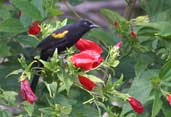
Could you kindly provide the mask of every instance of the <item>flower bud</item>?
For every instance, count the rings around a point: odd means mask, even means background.
[[[119,49],[122,45],[122,41],[120,41],[113,47]]]
[[[29,81],[25,79],[26,80],[22,80],[20,85],[20,89],[22,98],[26,100],[27,101],[32,104],[33,103],[37,100],[37,98],[35,94],[34,94],[30,87]]]
[[[119,24],[116,20],[114,23],[114,27],[116,28],[119,27]]]
[[[90,91],[92,91],[95,86],[96,88],[96,83],[90,80],[90,79],[83,76],[79,76],[79,80],[81,84],[82,84],[84,88]]]
[[[171,107],[171,94],[166,94],[168,103]]]
[[[41,30],[40,25],[39,27],[39,22],[38,21],[34,21],[32,24],[32,26],[30,26],[28,30],[28,34],[33,35],[37,35]]]
[[[128,97],[128,99],[127,99],[129,103],[135,112],[139,113],[140,114],[144,112],[144,108],[140,102],[136,99],[133,97]]]
[[[137,37],[136,33],[133,31],[132,32],[131,30],[130,35],[133,39],[136,39]]]

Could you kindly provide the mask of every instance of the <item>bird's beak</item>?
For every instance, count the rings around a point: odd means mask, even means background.
[[[94,24],[90,25],[90,28],[99,28],[99,26]]]

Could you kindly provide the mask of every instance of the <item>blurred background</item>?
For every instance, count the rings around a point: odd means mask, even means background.
[[[57,4],[59,6],[60,10],[64,12],[64,16],[62,17],[66,17],[72,19],[78,19],[78,17],[72,12],[71,8],[83,18],[85,18],[89,19],[93,21],[104,28],[107,28],[108,26],[108,24],[105,18],[100,12],[101,9],[105,8],[113,10],[119,13],[123,16],[129,19],[138,16],[136,15],[140,15],[144,14],[144,12],[140,6],[140,0],[132,0],[131,7],[130,9],[127,3],[128,2],[130,2],[130,0],[126,1],[128,0],[69,0],[69,4],[66,0],[62,0],[61,2]]]

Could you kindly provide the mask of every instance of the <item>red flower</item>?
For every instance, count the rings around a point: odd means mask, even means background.
[[[120,40],[114,47],[119,49],[122,45],[122,42]]]
[[[136,39],[137,37],[136,33],[132,31],[131,30],[130,34],[132,38]]]
[[[120,25],[119,24],[116,20],[114,23],[114,27],[116,28]]]
[[[85,70],[91,70],[93,68],[97,67],[103,60],[103,59],[100,54],[95,51],[91,50],[86,50],[79,53],[75,54],[71,57],[71,59],[72,63],[77,67],[81,68]]]
[[[130,105],[131,105],[134,110],[135,111],[140,114],[145,111],[144,110],[144,109],[142,105],[138,100],[133,97],[128,97],[128,101]]]
[[[82,84],[84,88],[90,91],[93,90],[94,87],[96,87],[96,83],[95,83],[88,78],[87,78],[83,76],[79,76],[79,80],[81,84]]]
[[[88,50],[93,50],[100,54],[103,52],[102,48],[95,42],[85,39],[80,39],[75,45],[77,48],[78,49],[81,51]]]
[[[169,105],[171,106],[171,94],[166,94]]]
[[[27,80],[22,80],[20,86],[21,94],[22,98],[26,100],[30,103],[31,103],[31,104],[37,100],[37,97],[36,96],[32,91],[30,87],[29,81]]]
[[[33,25],[29,27],[28,32],[30,35],[36,35],[40,32],[41,28],[40,29],[39,22],[37,21],[35,21],[31,24]]]

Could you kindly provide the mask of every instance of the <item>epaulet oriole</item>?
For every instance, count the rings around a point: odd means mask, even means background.
[[[59,53],[74,45],[85,33],[89,31],[93,28],[97,28],[97,25],[94,24],[88,20],[80,20],[74,24],[70,24],[63,27],[59,29],[58,29],[51,34],[46,38],[39,43],[37,47],[37,48],[40,52],[40,59],[47,61],[49,57],[51,57],[56,49],[58,50],[58,54]],[[40,74],[34,75],[31,85],[32,91],[35,92],[36,87],[39,80]],[[43,65],[39,62],[37,63],[38,67],[43,67]]]

